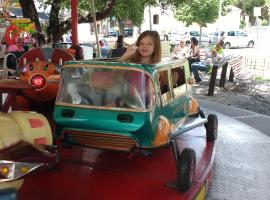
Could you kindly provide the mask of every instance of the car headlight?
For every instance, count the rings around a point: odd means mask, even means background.
[[[16,162],[5,160],[0,160],[0,182],[12,181],[23,177],[28,174],[44,165],[42,164],[44,163],[34,163],[20,162]]]

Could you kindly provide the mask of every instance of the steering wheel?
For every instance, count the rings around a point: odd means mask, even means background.
[[[84,93],[76,88],[75,84],[71,84],[73,83],[69,84],[67,89],[70,97],[71,97],[71,103],[74,104],[92,105],[94,104],[92,99]]]
[[[134,94],[132,96],[127,94],[122,95],[121,98],[126,105],[132,108],[145,108],[145,106],[144,101],[143,101],[141,96],[136,88],[135,87],[133,88]]]

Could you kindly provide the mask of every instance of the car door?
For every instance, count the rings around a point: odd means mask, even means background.
[[[184,118],[188,111],[187,110],[187,90],[185,74],[184,70],[184,66],[178,66],[171,69],[171,71],[170,76],[171,74],[170,82],[171,80],[170,84],[172,89],[173,99],[171,103],[171,105],[173,109],[173,120],[176,124],[177,123],[182,119]]]
[[[201,37],[201,41],[206,44],[209,43],[210,40],[208,35],[204,33],[202,33]]]
[[[172,101],[173,99],[172,92],[170,84],[170,72],[169,68],[163,68],[158,71],[159,82],[161,103],[162,104],[161,107],[159,115],[163,115],[164,116],[171,121],[172,119],[173,121],[173,110]]]
[[[239,41],[241,42],[241,46],[245,47],[246,46],[248,45],[249,40],[248,35],[244,32],[240,31],[242,32],[238,32]]]
[[[239,46],[236,36],[235,31],[228,31],[227,35],[226,39],[227,38],[225,41],[226,44],[227,42],[230,43],[231,47],[234,47]]]

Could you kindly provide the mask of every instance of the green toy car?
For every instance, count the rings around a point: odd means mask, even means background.
[[[168,59],[154,65],[124,63],[111,60],[71,61],[66,63],[62,68],[61,79],[55,106],[54,115],[54,119],[56,123],[56,137],[61,138],[64,144],[73,145],[81,145],[85,147],[96,148],[108,150],[124,151],[128,152],[153,149],[172,146],[176,160],[178,177],[175,186],[182,191],[188,189],[191,185],[195,169],[195,151],[189,148],[185,149],[180,153],[177,146],[176,139],[177,135],[181,134],[200,125],[205,124],[207,136],[207,141],[213,142],[217,136],[217,116],[211,115],[206,119],[197,102],[192,96],[192,81],[187,60],[183,59],[175,60]]]

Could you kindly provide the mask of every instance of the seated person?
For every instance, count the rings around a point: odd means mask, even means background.
[[[197,83],[201,81],[202,81],[202,77],[200,76],[198,71],[200,71],[211,72],[213,65],[213,63],[217,63],[217,62],[221,61],[224,56],[223,57],[223,52],[222,54],[218,54],[218,51],[216,49],[212,49],[211,52],[210,56],[209,54],[207,60],[203,62],[196,62],[192,63],[191,68],[192,71],[196,82]],[[224,51],[219,51],[222,52]]]
[[[224,48],[223,50],[224,41],[223,40],[219,40],[216,45],[211,48],[211,50],[216,50],[217,54],[222,55],[223,58],[224,56]]]
[[[72,45],[68,50],[69,53],[73,55],[76,60],[83,60],[84,58],[83,50],[81,46],[77,45]]]
[[[200,42],[196,39],[198,38],[192,37],[191,36],[190,43],[189,55],[188,59],[190,67],[192,66],[190,65],[194,62],[200,62],[200,51],[201,51],[198,44]]]
[[[189,54],[188,49],[185,44],[185,42],[182,38],[179,43],[179,45],[177,45],[174,49],[172,53],[173,53],[172,57],[175,58],[188,57]]]
[[[103,39],[99,41],[100,53],[102,55],[99,55],[103,58],[107,57],[108,53],[109,53],[109,49],[107,41],[104,39]]]
[[[126,48],[127,46],[131,46],[125,42],[124,41],[124,36],[123,35],[119,35],[115,43],[115,47],[113,48],[117,49]]]

